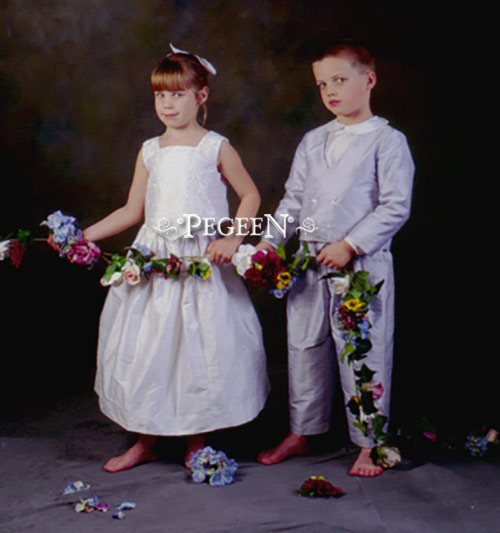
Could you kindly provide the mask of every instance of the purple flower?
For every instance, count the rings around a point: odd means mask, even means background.
[[[132,247],[136,249],[140,254],[146,258],[147,258],[153,255],[153,252],[147,248],[147,246],[141,244],[135,243]]]
[[[369,334],[368,329],[369,331],[370,326],[369,322],[365,320],[358,322],[358,327],[361,334],[361,338],[364,339],[368,338]]]
[[[480,437],[472,435],[469,435],[467,438],[464,446],[466,450],[468,450],[472,456],[483,456],[487,451],[488,443],[488,439],[484,436]]]

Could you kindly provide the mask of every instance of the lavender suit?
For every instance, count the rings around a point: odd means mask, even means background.
[[[291,215],[294,220],[283,237],[275,227],[268,227],[271,237],[266,239],[276,245],[287,240],[299,226],[311,228],[311,219],[316,227],[312,232],[300,231],[300,239],[308,242],[312,252],[317,253],[327,244],[346,239],[358,252],[353,261],[354,270],[368,270],[372,284],[385,279],[382,289],[372,302],[369,314],[371,325],[370,336],[373,346],[365,362],[376,373],[373,380],[382,382],[385,392],[377,404],[385,414],[389,415],[394,323],[394,279],[390,246],[392,238],[409,217],[414,167],[405,136],[378,116],[364,122],[345,126],[335,120],[307,133],[297,148],[290,174],[285,186],[286,192],[274,215],[276,220],[282,214]],[[338,368],[346,404],[356,392],[353,370],[346,362],[335,364],[335,355],[339,355],[343,345],[340,330],[333,319],[338,299],[330,282],[318,279],[329,270],[322,266],[317,272],[311,270],[298,280],[288,296],[287,308],[289,357],[289,396],[291,432],[301,435],[319,434],[329,429],[332,394]],[[353,426],[353,415],[347,410],[350,435],[353,442],[362,447],[371,447],[374,443]],[[333,149],[336,156],[326,158]]]

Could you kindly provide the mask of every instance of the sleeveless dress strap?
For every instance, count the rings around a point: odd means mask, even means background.
[[[155,137],[145,141],[142,146],[142,151],[143,161],[147,169],[147,170],[151,172],[151,161],[154,155],[159,148],[159,137]]]
[[[229,142],[227,138],[213,131],[209,131],[201,141],[198,147],[199,153],[205,158],[212,164],[216,167],[220,147],[223,141],[227,141]]]

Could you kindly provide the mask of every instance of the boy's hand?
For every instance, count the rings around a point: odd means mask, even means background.
[[[316,259],[317,262],[325,266],[332,268],[340,269],[347,265],[355,254],[355,250],[344,240],[329,244],[322,248]]]
[[[208,255],[208,260],[217,264],[221,264],[230,262],[233,255],[241,243],[243,239],[242,237],[232,236],[228,236],[223,238],[212,241],[207,247],[206,252]]]
[[[275,250],[275,249],[269,242],[262,240],[257,244],[256,249],[258,251],[265,251],[270,252]]]

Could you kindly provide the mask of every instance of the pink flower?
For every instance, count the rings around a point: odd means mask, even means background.
[[[424,431],[423,434],[430,442],[434,443],[437,441],[437,437],[436,433],[429,431]]]
[[[362,389],[367,392],[372,392],[373,398],[374,402],[375,401],[381,398],[384,392],[384,388],[380,382],[370,381],[372,382],[365,383],[362,385]]]
[[[487,440],[489,443],[493,443],[497,441],[498,439],[498,431],[497,431],[494,429],[490,429],[487,434],[486,436]]]
[[[76,242],[70,245],[72,247],[67,254],[67,257],[69,261],[74,263],[86,265],[91,265],[101,256],[101,251],[98,246],[94,243],[85,239],[81,238]]]
[[[25,248],[23,243],[16,239],[11,241],[10,242],[10,257],[12,265],[16,268],[19,268],[23,258],[24,254]]]

